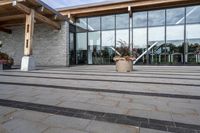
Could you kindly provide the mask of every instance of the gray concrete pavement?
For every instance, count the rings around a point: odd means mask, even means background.
[[[190,129],[195,129],[194,132],[197,132],[200,125],[200,66],[134,66],[134,71],[130,73],[116,73],[114,66],[75,66],[77,67],[63,68],[39,68],[39,70],[32,71],[28,73],[19,71],[18,69],[6,71],[0,71],[0,99],[23,102],[31,103],[54,106],[64,108],[72,108],[78,110],[86,110],[90,111],[108,113],[126,116],[133,116],[141,119],[146,118],[149,125],[144,127],[143,123],[138,125],[130,122],[126,124],[121,117],[116,120],[118,121],[94,119],[80,115],[80,119],[78,116],[73,116],[50,113],[22,108],[18,107],[13,107],[13,105],[0,106],[0,117],[1,127],[10,132],[17,133],[17,132],[24,133],[29,130],[35,133],[65,132],[74,133],[97,133],[101,132],[108,133],[122,133],[137,132],[138,127],[140,127],[140,133],[147,133],[176,132],[178,125],[186,132]],[[161,123],[160,126],[165,126],[166,121],[174,124],[173,130],[172,127],[162,128],[159,127],[157,120]],[[156,124],[156,128],[150,124]]]

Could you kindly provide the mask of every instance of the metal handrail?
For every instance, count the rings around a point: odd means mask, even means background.
[[[156,45],[159,43],[157,42],[156,42],[153,44],[145,51],[133,62],[133,64],[137,64],[135,63],[141,58],[150,50]]]

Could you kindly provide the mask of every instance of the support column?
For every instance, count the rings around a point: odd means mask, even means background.
[[[34,26],[34,22],[35,12],[32,8],[30,14],[27,14],[26,16],[25,31],[25,35],[24,50],[24,55],[22,59],[21,66],[21,70],[23,71],[27,71],[34,70],[35,68],[35,61],[32,55],[32,44],[33,38]]]

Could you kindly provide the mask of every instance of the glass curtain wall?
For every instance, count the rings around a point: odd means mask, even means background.
[[[90,17],[92,18],[88,18],[88,64],[101,64],[101,54],[100,39],[101,41],[100,36],[100,17]]]
[[[129,18],[129,14],[120,14],[116,15],[116,48],[122,47],[121,46],[122,43],[126,45],[126,46],[130,48],[129,33],[130,33],[129,30],[129,24],[130,26]]]
[[[155,11],[149,11],[148,14],[148,54],[148,60],[150,64],[160,64],[165,63],[165,10],[157,10]]]
[[[76,46],[75,39],[76,29],[75,28],[77,27],[71,24],[69,24],[69,61],[70,65],[75,65],[76,63]]]
[[[76,42],[77,64],[114,64],[114,63],[113,59],[116,54],[115,49],[116,51],[116,47],[120,47],[121,46],[121,42],[125,43],[126,45],[130,47],[130,38],[129,40],[130,33],[129,35],[130,30],[129,29],[130,19],[128,14],[118,14],[116,15],[111,15],[92,17],[84,18],[80,18],[76,20]]]
[[[121,46],[121,42],[125,43],[129,47],[133,54],[136,58],[140,57],[136,64],[199,64],[200,62],[200,6],[192,6],[188,7],[184,7],[138,12],[134,12],[131,18],[128,13],[126,14],[118,14],[102,16],[83,18],[77,19],[76,24],[76,64],[114,64],[113,58],[116,54],[115,50]]]
[[[115,15],[110,15],[108,16],[102,16],[101,18],[102,24],[101,28],[102,32],[102,47],[101,51],[102,57],[102,64],[114,64],[113,57],[114,59],[115,53],[113,49],[115,48]]]
[[[187,7],[186,10],[186,37],[185,54],[185,63],[192,64],[200,64],[200,6],[194,6],[192,7]]]
[[[166,12],[166,48],[167,62],[173,64],[177,64],[184,63],[184,33],[185,13],[185,9],[183,8],[177,8],[173,9],[167,9]]]
[[[147,60],[146,61],[147,57],[146,54],[143,56],[140,55],[142,55],[147,49],[147,12],[136,12],[138,13],[133,13],[133,48],[132,52],[133,50],[133,55],[137,58],[140,58],[138,61],[137,60],[137,64],[146,64]],[[140,56],[141,56],[141,59],[140,57]]]
[[[77,18],[76,25],[76,64],[87,64],[87,19],[85,18],[79,18],[78,20]]]

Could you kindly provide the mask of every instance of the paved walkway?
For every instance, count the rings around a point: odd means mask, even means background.
[[[200,133],[200,66],[135,66],[133,72],[129,73],[116,73],[114,66],[77,66],[68,68],[43,68],[30,72],[22,72],[17,69],[6,71],[0,71],[0,132],[19,133],[96,133],[163,133],[167,132],[188,133]]]

